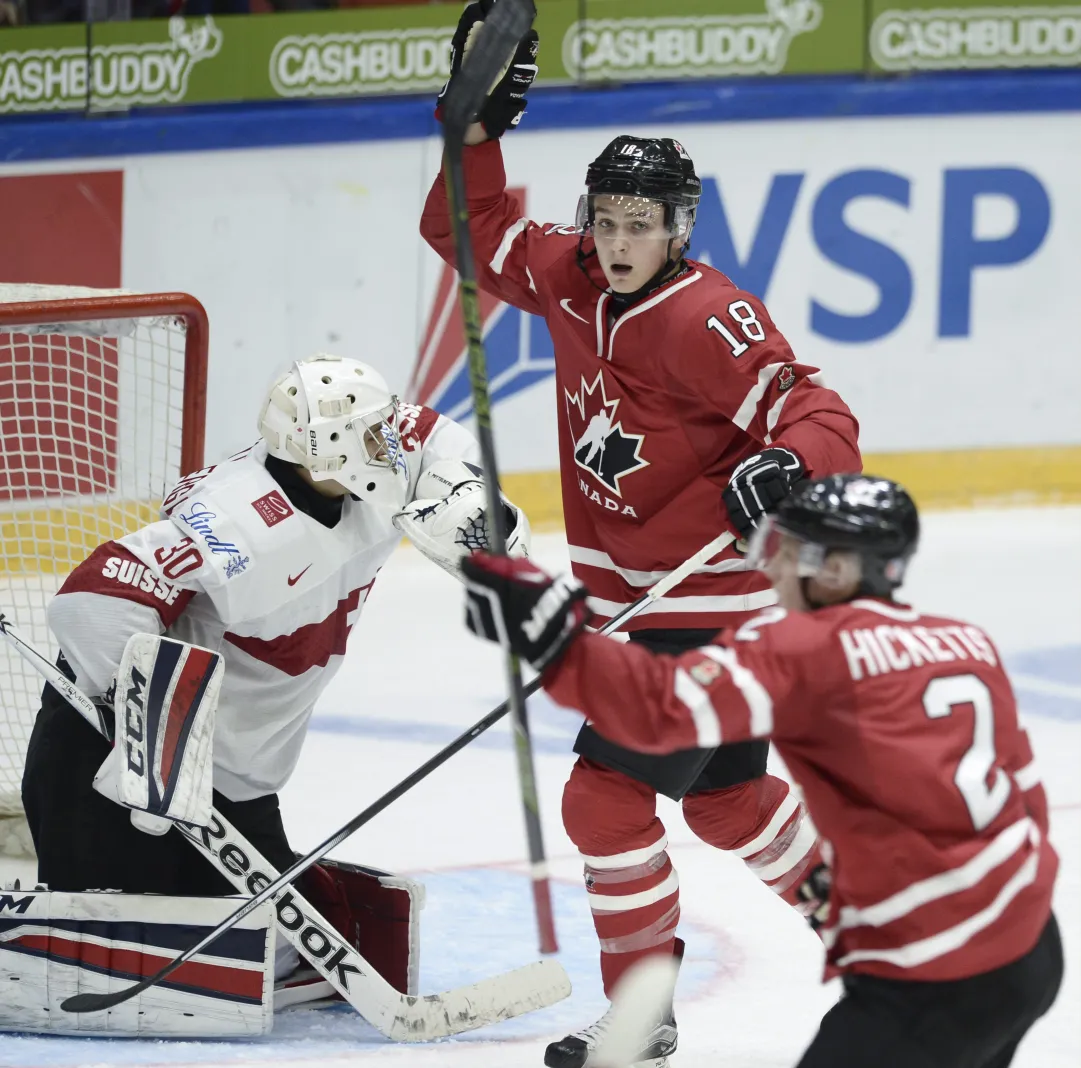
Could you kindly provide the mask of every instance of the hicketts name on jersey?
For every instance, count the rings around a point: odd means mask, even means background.
[[[109,556],[100,572],[104,578],[116,580],[153,595],[167,605],[172,605],[180,594],[181,588],[170,584],[159,578],[145,565],[134,560],[126,560],[116,556]]]
[[[853,681],[897,671],[904,671],[927,664],[937,664],[971,660],[981,661],[992,666],[998,664],[994,649],[982,631],[971,625],[949,625],[936,627],[916,626],[910,627],[885,624],[872,628],[860,628],[839,631],[839,637]]]

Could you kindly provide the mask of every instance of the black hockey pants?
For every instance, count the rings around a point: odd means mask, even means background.
[[[1035,946],[1018,960],[988,973],[950,982],[922,982],[886,979],[867,975],[849,975],[844,980],[844,995],[823,1019],[817,1034],[797,1068],[1007,1068],[1027,1030],[1050,1008],[1058,992],[1063,973],[1062,944],[1053,914]]]
[[[23,803],[38,857],[38,880],[56,891],[104,890],[189,896],[215,896],[235,893],[233,886],[174,829],[155,837],[132,826],[129,811],[92,790],[93,779],[111,745],[47,684],[29,744],[22,786]],[[232,802],[215,791],[214,805],[280,872],[296,859],[288,844],[275,793],[245,802]]]

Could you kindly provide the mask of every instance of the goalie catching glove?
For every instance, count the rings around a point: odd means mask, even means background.
[[[498,138],[509,128],[517,126],[526,107],[525,97],[538,72],[536,60],[539,47],[539,39],[535,30],[531,29],[520,41],[513,55],[491,86],[487,96],[476,117],[490,138]],[[498,0],[476,0],[465,7],[452,39],[450,77],[440,93],[435,116],[442,121],[442,103],[449,86],[467,58],[477,39],[485,18]]]
[[[472,552],[489,548],[485,487],[478,467],[460,460],[441,460],[432,464],[418,479],[415,499],[394,517],[395,526],[428,558],[456,577],[461,577],[461,561]],[[503,497],[502,519],[508,555],[528,556],[531,534],[524,512]]]
[[[592,614],[586,604],[587,591],[582,583],[570,575],[551,576],[528,560],[493,556],[479,551],[462,562],[466,588],[466,626],[477,635],[499,643],[530,663],[537,671],[542,671],[559,659],[570,643],[587,625]]]
[[[170,829],[172,819],[206,827],[212,814],[213,742],[216,708],[224,669],[222,657],[216,652],[160,636],[137,632],[129,638],[122,657],[114,689],[114,745],[94,778],[94,789],[111,800],[132,809],[132,824],[146,832],[160,836]]]

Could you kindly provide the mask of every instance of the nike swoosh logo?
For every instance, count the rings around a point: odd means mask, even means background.
[[[290,587],[294,586],[312,565],[310,564],[294,577],[292,576],[287,577],[287,582]]]
[[[570,306],[570,298],[565,298],[560,300],[560,306],[564,311],[588,325],[589,321],[572,310]]]

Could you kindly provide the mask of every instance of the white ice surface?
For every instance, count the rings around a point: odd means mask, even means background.
[[[988,628],[1017,672],[1018,692],[1053,806],[1052,838],[1063,859],[1056,909],[1066,941],[1067,977],[1054,1010],[1032,1030],[1014,1064],[1024,1068],[1075,1068],[1081,1062],[1080,983],[1081,942],[1081,508],[930,514],[907,592],[918,606],[967,617]],[[500,653],[469,636],[461,626],[461,596],[455,582],[408,548],[401,549],[382,572],[352,639],[345,666],[320,703],[299,767],[281,798],[293,845],[307,850],[503,699]],[[121,1064],[130,1066],[272,1064],[279,1068],[351,1065],[492,1068],[539,1066],[545,1042],[595,1018],[603,1008],[593,933],[576,855],[560,826],[560,792],[572,762],[570,745],[578,720],[540,697],[530,701],[545,836],[553,874],[561,955],[576,987],[570,999],[543,1012],[432,1046],[391,1046],[347,1009],[286,1014],[265,1041],[225,1044],[0,1036],[0,1068]],[[421,875],[429,892],[422,923],[422,993],[459,985],[536,958],[515,765],[507,725],[501,722],[340,848],[340,857]],[[821,947],[802,921],[757,883],[738,862],[700,843],[686,828],[675,805],[661,801],[674,862],[680,873],[687,956],[677,994],[680,1047],[672,1068],[782,1068],[795,1063],[837,991],[820,985]],[[534,555],[545,565],[566,566],[566,551],[560,536],[538,536]],[[0,861],[0,880],[16,871]]]

